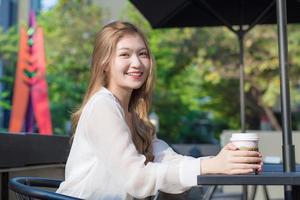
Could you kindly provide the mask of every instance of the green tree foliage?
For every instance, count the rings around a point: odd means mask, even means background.
[[[4,109],[8,110],[11,108],[10,103],[11,91],[12,91],[16,65],[17,61],[18,45],[18,40],[19,38],[17,32],[17,27],[14,27],[10,28],[7,32],[3,31],[0,26],[0,59],[2,62],[3,66],[5,66],[3,69],[3,75],[0,79],[1,85],[2,83],[2,90],[3,90],[0,95],[0,106]]]
[[[128,5],[127,11],[129,20],[140,27],[146,34],[149,41],[152,52],[156,60],[157,72],[156,77],[156,84],[153,104],[152,109],[159,115],[160,121],[160,128],[159,137],[163,138],[171,142],[211,142],[210,124],[205,123],[201,123],[203,118],[207,118],[206,114],[202,109],[200,105],[204,100],[206,96],[201,87],[203,80],[199,78],[201,74],[199,69],[194,60],[201,48],[201,44],[205,44],[206,38],[203,34],[207,34],[203,30],[197,29],[165,29],[155,30],[151,29],[149,25],[137,11],[130,5]],[[199,131],[200,128],[203,132]]]
[[[41,14],[38,21],[39,25],[43,27],[45,38],[45,43],[47,59],[47,78],[49,85],[49,92],[51,103],[52,120],[55,128],[54,131],[57,134],[65,134],[65,125],[70,119],[71,112],[79,105],[83,98],[83,95],[85,91],[89,74],[90,60],[96,33],[101,27],[102,12],[101,8],[89,3],[89,1],[82,1],[78,0],[74,1],[61,0],[54,8]]]
[[[144,31],[149,41],[152,52],[156,59],[157,71],[157,77],[153,104],[152,109],[160,116],[160,131],[159,136],[172,142],[206,142],[211,141],[211,132],[218,133],[223,127],[239,129],[239,64],[238,45],[236,36],[224,27],[212,28],[159,29],[154,31],[143,17],[130,4],[125,13],[126,19],[134,23]],[[85,91],[89,73],[90,59],[96,32],[102,26],[101,22],[104,17],[101,8],[95,6],[88,1],[77,0],[73,1],[61,0],[54,8],[41,14],[37,23],[44,28],[47,63],[47,75],[53,123],[56,134],[65,134],[65,123],[70,120],[70,114],[82,100]],[[260,115],[267,115],[276,129],[280,128],[280,124],[275,116],[273,108],[279,106],[279,88],[280,84],[278,63],[277,34],[275,26],[259,26],[249,32],[245,40],[246,110],[248,128],[258,128],[254,121],[259,121]],[[299,58],[300,30],[300,25],[290,25],[289,30],[289,56],[291,95],[293,108],[297,108],[300,96],[299,92],[300,56]],[[5,69],[6,76],[2,79],[8,86],[8,91],[12,90],[14,71],[16,65],[18,38],[16,27],[7,32],[0,32],[0,57],[11,64]]]
[[[164,110],[158,114],[162,119],[163,134],[171,136],[185,135],[185,129],[192,131],[182,116],[187,117],[190,113],[204,111],[211,112],[214,121],[225,123],[231,128],[239,130],[239,109],[239,53],[237,37],[225,27],[194,29],[171,29],[151,30],[147,22],[141,23],[144,19],[135,9],[129,6],[130,20],[138,23],[140,27],[145,28],[150,39],[151,46],[157,61],[158,68],[157,70],[158,78],[156,90],[156,99],[154,106]],[[276,26],[258,26],[246,35],[245,41],[245,67],[246,81],[245,85],[246,97],[246,109],[247,129],[258,129],[260,117],[264,115],[268,117],[274,129],[280,129],[280,120],[274,112],[280,103],[279,95],[280,89],[280,83],[278,61],[277,34]],[[300,29],[299,25],[290,25],[289,30],[289,58],[291,82],[291,97],[293,108],[299,107],[299,53],[299,35]],[[193,72],[189,74],[183,73],[187,71]],[[193,121],[190,117],[188,121]]]
[[[70,119],[70,115],[82,100],[86,88],[89,72],[90,60],[96,33],[101,28],[102,12],[100,7],[96,6],[88,1],[77,0],[73,1],[61,0],[53,9],[41,13],[38,17],[38,25],[43,28],[46,54],[47,78],[53,126],[55,134],[66,134],[65,131],[67,123]],[[0,56],[4,63],[4,75],[1,80],[5,85],[6,92],[1,94],[0,106],[9,109],[11,104],[10,99],[12,95],[16,66],[18,47],[18,41],[19,37],[17,27],[14,27],[6,32],[0,31]]]
[[[280,119],[275,116],[274,109],[280,105],[280,101],[279,97],[280,91],[280,82],[278,60],[277,33],[276,26],[258,26],[248,33],[244,41],[245,47],[245,77],[246,81],[245,85],[246,97],[246,112],[247,124],[249,129],[255,129],[259,126],[253,123],[254,120],[259,121],[260,116],[266,115],[271,123],[274,129],[281,130]],[[233,88],[228,87],[223,93],[215,94],[208,88],[213,88],[217,90],[223,87],[223,84],[234,81],[238,81],[239,77],[239,68],[237,42],[237,38],[225,28],[219,28],[212,31],[212,37],[208,37],[206,48],[202,50],[203,58],[199,56],[197,62],[199,66],[206,66],[205,70],[202,70],[203,76],[209,86],[206,91],[211,91],[208,95],[214,98],[221,95],[222,103],[228,102],[226,104],[231,111],[236,110],[239,104],[237,94],[235,100],[227,98],[227,93],[233,93],[234,89],[238,94],[238,85]],[[297,56],[296,52],[298,51],[297,42],[299,39],[299,26],[293,24],[290,28],[289,47],[289,61],[291,82],[290,83],[291,97],[293,108],[296,108],[299,98],[299,80],[298,76],[299,72],[299,63],[294,61]],[[220,116],[231,118],[232,115],[221,110]],[[230,102],[234,102],[236,106],[230,104]],[[238,124],[237,121],[231,125]]]

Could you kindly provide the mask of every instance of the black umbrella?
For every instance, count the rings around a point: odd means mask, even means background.
[[[234,25],[246,25],[253,26],[257,24],[277,24],[276,11],[276,1],[272,0],[227,0],[225,1],[215,0],[140,0],[130,0],[151,24],[154,28],[175,27],[190,27],[213,26],[226,26],[231,27]],[[287,0],[288,20],[289,23],[297,23],[300,19],[300,0]]]
[[[240,77],[241,127],[242,132],[245,132],[245,113],[244,80],[244,47],[243,42],[245,34],[258,24],[278,24],[279,52],[281,83],[281,94],[283,137],[283,149],[284,171],[295,171],[295,157],[294,148],[292,142],[290,104],[289,83],[287,61],[287,43],[286,24],[300,22],[300,0],[225,0],[227,1],[214,0],[130,0],[140,12],[141,12],[154,28],[181,27],[225,26],[229,28],[232,32],[236,34],[239,40],[240,52]],[[285,197],[291,195],[289,189],[285,189]],[[288,13],[285,12],[287,8]]]

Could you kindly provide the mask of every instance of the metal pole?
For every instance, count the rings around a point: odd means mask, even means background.
[[[198,6],[204,5],[207,9],[231,31],[238,36],[240,53],[239,55],[240,67],[240,114],[241,132],[244,133],[246,132],[245,121],[245,106],[244,77],[244,37],[247,32],[247,31],[243,30],[242,21],[241,22],[239,28],[239,30],[235,30],[232,26],[227,20],[205,1],[203,0],[197,1],[199,0],[192,0],[193,3]],[[260,20],[271,7],[270,5],[259,17]],[[241,17],[243,14],[243,12],[241,12]],[[258,22],[258,20],[254,22]]]
[[[286,0],[276,0],[277,8],[277,19],[278,29],[279,51],[280,74],[281,90],[281,102],[282,118],[283,144],[282,148],[283,152],[283,156],[284,172],[291,172],[295,171],[295,149],[292,143],[291,119],[290,104],[289,82],[288,69],[288,64],[287,60],[288,56],[287,31],[287,27],[286,4]],[[292,186],[285,186],[285,199],[292,199]]]
[[[245,121],[245,100],[244,81],[244,36],[245,34],[241,26],[240,29],[237,35],[238,35],[239,45],[240,52],[239,56],[240,64],[240,118],[241,128],[241,132],[244,133],[246,132]]]
[[[1,199],[4,200],[8,200],[9,198],[9,192],[8,185],[9,177],[9,173],[7,172],[2,172],[1,175]]]
[[[240,27],[238,31],[234,31],[235,34],[237,35],[239,44],[239,57],[240,81],[240,89],[239,93],[240,97],[240,117],[241,133],[245,133],[246,132],[245,119],[245,100],[244,81],[245,78],[244,73],[244,38],[247,31],[244,31],[242,25],[240,25]],[[243,195],[242,199],[245,200],[249,199],[248,198],[248,187],[249,186],[245,185],[243,186],[242,187]]]
[[[3,128],[4,126],[4,111],[2,107],[0,107],[0,127]],[[3,68],[4,70],[3,62],[4,61],[0,60],[0,76],[2,79],[3,75]],[[0,83],[0,93],[4,92],[3,91],[3,83]],[[3,100],[0,96],[0,101]],[[0,4],[1,4],[1,0],[0,0]]]

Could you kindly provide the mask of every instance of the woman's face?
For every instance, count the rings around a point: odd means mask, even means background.
[[[118,42],[116,46],[116,51],[111,64],[107,70],[109,75],[108,76],[108,84],[109,82],[108,88],[115,90],[126,90],[130,91],[140,88],[147,78],[149,73],[151,63],[150,61],[149,54],[147,50],[146,46],[143,40],[139,35],[135,34],[127,34],[121,38]]]

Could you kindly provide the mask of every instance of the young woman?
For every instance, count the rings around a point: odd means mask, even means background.
[[[85,199],[98,200],[127,200],[135,198],[144,198],[155,194],[159,190],[169,193],[181,193],[197,184],[197,175],[214,173],[233,174],[239,174],[250,173],[261,169],[261,157],[258,151],[237,151],[236,147],[231,144],[226,145],[217,156],[210,158],[194,158],[177,154],[164,142],[156,138],[154,126],[148,120],[148,114],[153,87],[155,67],[153,58],[146,40],[141,31],[132,24],[124,22],[114,22],[107,25],[98,33],[93,53],[90,82],[82,104],[78,111],[73,114],[73,123],[76,129],[72,146],[66,166],[65,180],[56,192]]]

